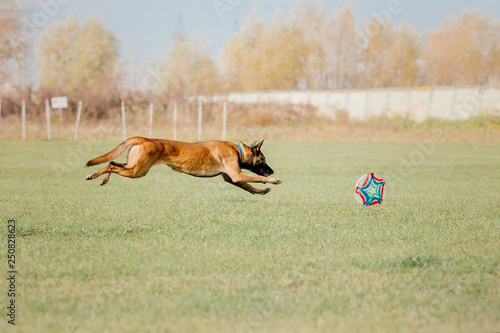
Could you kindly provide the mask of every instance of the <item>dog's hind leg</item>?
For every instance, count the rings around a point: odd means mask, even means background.
[[[108,180],[110,176],[110,173],[116,173],[122,176],[130,178],[137,178],[145,176],[149,170],[149,167],[144,167],[140,168],[136,166],[132,167],[126,167],[116,166],[111,164],[106,167],[95,173],[90,174],[84,179],[91,180],[97,178],[102,175],[106,173],[106,177],[100,182],[102,182],[101,186],[105,184]]]
[[[105,185],[108,181],[112,172],[116,172],[117,171],[112,171],[112,167],[115,167],[122,168],[126,165],[112,161],[106,167],[95,173],[89,174],[86,178],[86,180],[91,180],[96,178],[102,175],[102,174],[106,174],[104,178],[100,181],[99,185],[101,186]]]
[[[262,189],[258,189],[254,187],[247,183],[236,183],[232,181],[231,177],[230,177],[226,174],[222,174],[223,179],[227,182],[238,187],[243,189],[251,193],[252,194],[259,194],[264,195],[270,192],[271,189],[269,188]]]
[[[111,173],[109,172],[107,173],[106,173],[105,177],[99,182],[99,186],[103,186],[106,185],[109,180],[109,179],[111,175]]]
[[[104,178],[99,182],[99,186],[103,186],[106,185],[109,180],[110,176],[111,176],[111,172],[107,172],[109,173],[106,173]],[[111,161],[110,164],[116,166],[120,167],[124,167],[125,165],[121,163],[116,163],[118,162]]]
[[[130,178],[137,178],[145,176],[158,157],[156,156],[145,158],[143,154],[141,154],[141,150],[140,146],[134,146],[129,153],[129,157],[127,163],[123,164],[114,162],[110,162],[110,164],[96,173],[89,174],[86,178],[86,180],[91,180],[96,178],[104,174],[107,174],[105,178],[101,181],[100,186],[105,185],[109,178],[111,173],[116,173],[122,176]]]
[[[110,163],[109,165],[97,172],[93,173],[90,174],[86,176],[85,180],[92,180],[106,173],[105,182],[103,178],[104,183],[101,185],[104,185],[109,179],[111,171],[112,172],[117,172],[112,170],[113,165]]]

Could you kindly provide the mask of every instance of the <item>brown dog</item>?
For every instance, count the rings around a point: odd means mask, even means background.
[[[87,162],[86,167],[111,161],[107,167],[87,176],[85,180],[91,180],[105,174],[99,185],[103,186],[107,183],[112,172],[125,177],[136,178],[145,176],[151,167],[158,164],[167,164],[174,170],[198,177],[213,177],[221,175],[225,181],[241,188],[253,194],[267,194],[271,188],[258,189],[248,184],[250,182],[280,184],[280,180],[267,177],[275,172],[266,164],[265,158],[260,149],[264,140],[258,143],[254,142],[249,147],[241,142],[237,144],[230,142],[215,141],[188,143],[184,142],[138,137],[132,137],[123,142],[110,152]],[[127,162],[123,164],[112,161],[123,153],[129,146],[133,146],[128,151]],[[242,173],[241,169],[246,169],[258,174],[254,175]]]

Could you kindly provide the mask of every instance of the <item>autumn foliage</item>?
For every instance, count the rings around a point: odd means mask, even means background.
[[[14,86],[38,86],[39,104],[46,97],[61,94],[71,96],[73,100],[84,98],[92,114],[97,117],[105,116],[109,109],[118,105],[121,98],[144,100],[154,99],[175,100],[201,95],[233,91],[315,89],[346,89],[388,87],[405,87],[419,85],[487,85],[500,79],[500,21],[477,10],[465,10],[458,16],[450,14],[439,29],[417,34],[411,26],[405,23],[395,27],[389,19],[374,16],[365,25],[355,20],[349,3],[329,14],[320,4],[312,5],[305,0],[299,0],[288,16],[278,10],[271,21],[266,22],[256,8],[249,14],[240,31],[229,38],[218,59],[209,51],[203,34],[193,37],[177,36],[161,57],[140,68],[131,68],[130,63],[118,56],[118,42],[113,31],[107,29],[100,16],[94,14],[81,21],[72,15],[63,21],[55,21],[42,32],[36,43],[34,61],[38,74],[35,85],[26,70],[30,60],[25,42],[20,36],[19,11],[16,0],[2,0],[0,15],[0,80]]]
[[[328,15],[320,5],[311,6],[304,0],[299,0],[292,11],[289,19],[285,20],[281,12],[276,13],[274,18],[267,26],[255,10],[249,15],[241,31],[230,39],[224,49],[222,58],[223,74],[228,79],[230,90],[331,89],[393,87],[405,87],[417,85],[486,85],[500,78],[500,21],[476,10],[466,10],[458,17],[451,14],[445,20],[440,29],[417,35],[412,27],[405,23],[395,27],[386,18],[374,17],[362,28],[354,19],[349,3],[340,10]]]

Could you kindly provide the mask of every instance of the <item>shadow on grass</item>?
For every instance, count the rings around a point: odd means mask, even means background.
[[[381,265],[387,267],[393,268],[414,269],[412,268],[421,269],[433,267],[445,267],[450,266],[452,260],[435,256],[422,256],[410,255],[408,256],[391,261],[384,260],[380,262]]]

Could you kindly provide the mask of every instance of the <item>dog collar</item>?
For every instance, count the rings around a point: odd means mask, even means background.
[[[239,163],[242,163],[243,157],[243,153],[240,143],[237,144],[237,145],[239,149],[240,153]]]

